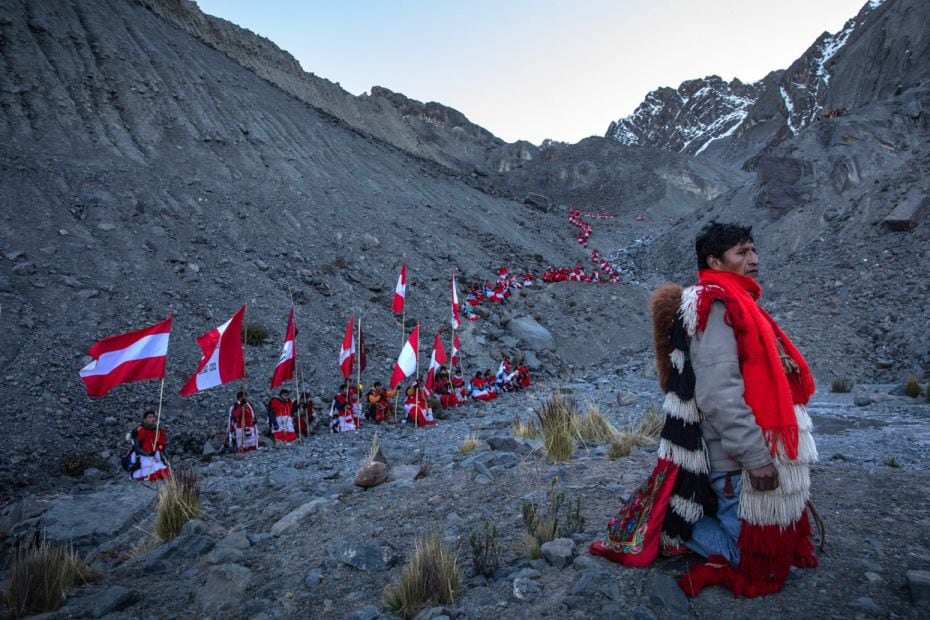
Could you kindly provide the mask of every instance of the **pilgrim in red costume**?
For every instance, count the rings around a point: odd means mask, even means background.
[[[254,412],[252,405],[247,401],[247,394],[243,391],[238,391],[235,403],[230,407],[229,414],[228,445],[237,452],[253,451],[258,448],[258,437]]]
[[[293,423],[294,403],[289,397],[289,391],[285,389],[281,389],[279,397],[272,398],[268,405],[269,413],[269,425],[272,430],[272,435],[276,440],[284,442],[291,442],[298,438]]]
[[[420,387],[418,382],[415,382],[405,390],[407,396],[404,407],[408,417],[408,424],[412,424],[417,427],[429,426],[436,423],[430,406],[428,394],[425,388]]]
[[[131,462],[136,467],[132,473],[133,480],[148,481],[163,479],[170,476],[170,470],[163,458],[163,453],[167,440],[167,435],[163,428],[156,429],[156,415],[154,411],[147,411],[144,415],[142,424],[130,433],[133,447]]]
[[[652,300],[660,383],[667,394],[663,408],[667,416],[661,436],[657,463],[650,477],[637,489],[609,525],[605,537],[591,545],[590,552],[629,566],[647,566],[661,550],[677,554],[689,540],[692,529],[716,499],[708,483],[709,464],[701,440],[701,414],[694,399],[695,377],[688,351],[690,341],[704,333],[714,302],[723,302],[725,323],[732,328],[736,341],[744,398],[767,445],[777,474],[778,487],[757,491],[744,470],[738,510],[741,525],[738,538],[739,562],[735,566],[717,554],[691,569],[678,583],[688,596],[695,596],[707,585],[725,585],[737,596],[761,596],[781,591],[791,567],[812,568],[818,566],[810,540],[811,531],[806,507],[810,494],[809,466],[818,458],[805,405],[814,391],[814,381],[805,359],[775,321],[756,302],[762,291],[755,279],[727,270],[701,269],[698,284],[683,291],[676,284],[658,288]]]

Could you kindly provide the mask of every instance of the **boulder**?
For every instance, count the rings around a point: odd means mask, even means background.
[[[916,605],[922,605],[930,604],[930,571],[922,570],[907,570],[906,575],[907,583],[912,602]]]
[[[913,229],[922,222],[930,211],[930,197],[919,190],[915,189],[907,193],[904,199],[882,222],[885,227],[893,231],[905,231]]]
[[[540,551],[547,562],[556,568],[562,569],[570,565],[574,559],[575,547],[574,541],[568,538],[559,538],[545,543],[540,546]]]
[[[156,498],[156,489],[147,485],[128,484],[111,487],[91,494],[68,497],[54,503],[41,519],[41,528],[48,540],[64,544],[73,544],[79,552],[85,547],[101,544],[120,534],[139,523],[143,516],[153,510],[153,504]]]
[[[201,611],[205,614],[212,616],[219,616],[218,612],[225,610],[231,612],[237,609],[242,600],[251,577],[251,571],[246,567],[236,564],[228,564],[213,567],[209,572],[203,586],[197,589],[196,602]]]
[[[365,488],[372,488],[381,484],[387,479],[388,471],[387,465],[383,462],[377,461],[366,460],[358,469],[355,480],[355,485]]]
[[[288,530],[299,523],[308,516],[316,513],[323,507],[331,504],[333,500],[326,498],[317,498],[302,505],[289,513],[274,524],[271,529],[271,534],[276,536]]]
[[[332,559],[366,572],[388,570],[396,564],[398,557],[392,548],[387,545],[378,545],[367,542],[342,539],[333,542],[326,548]]]
[[[523,341],[527,348],[537,351],[555,349],[555,341],[553,336],[550,331],[531,317],[520,317],[512,319],[506,326],[511,334]]]

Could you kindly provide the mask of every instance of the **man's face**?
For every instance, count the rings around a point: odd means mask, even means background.
[[[732,272],[757,280],[758,274],[759,261],[753,241],[743,242],[731,247],[720,257],[710,256],[707,260],[709,266],[713,269]]]
[[[147,424],[151,425],[155,424],[156,420],[156,415],[151,413],[144,415],[143,421]]]

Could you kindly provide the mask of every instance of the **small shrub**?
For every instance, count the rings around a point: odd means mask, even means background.
[[[414,479],[419,479],[430,476],[432,464],[431,459],[423,448],[418,451],[418,464],[420,469]]]
[[[409,618],[428,603],[435,603],[440,605],[453,603],[461,587],[459,570],[456,557],[443,547],[438,534],[434,534],[427,538],[418,540],[412,557],[404,568],[398,581],[386,587],[384,591],[384,600],[387,608]]]
[[[539,435],[539,430],[534,420],[532,419],[525,423],[523,421],[518,415],[514,415],[512,423],[512,433],[514,437],[519,437],[529,439],[536,439]]]
[[[884,459],[883,464],[889,467],[894,468],[899,468],[900,466],[895,457],[891,456]]]
[[[166,542],[175,538],[180,532],[184,524],[200,515],[199,497],[200,493],[199,481],[196,472],[191,468],[174,473],[159,489],[159,500],[155,528],[155,534],[161,540]]]
[[[568,537],[584,529],[585,519],[581,514],[580,499],[566,505],[565,493],[557,489],[558,479],[554,478],[547,492],[547,498],[543,507],[532,501],[524,500],[521,504],[521,511],[526,532],[517,547],[517,552],[532,559],[539,559],[541,545],[558,537]]]
[[[619,458],[624,458],[630,456],[634,443],[634,439],[632,435],[624,433],[610,443],[608,449],[608,458],[611,460],[615,460]]]
[[[836,393],[847,393],[851,391],[854,386],[854,382],[850,379],[846,378],[834,378],[831,383],[831,392]]]
[[[482,531],[472,531],[470,535],[469,540],[472,556],[473,576],[482,575],[489,578],[493,576],[496,569],[500,566],[501,556],[501,550],[496,525],[492,525],[485,521]]]
[[[464,439],[459,449],[459,454],[465,455],[471,453],[477,448],[478,444],[478,439],[476,435],[472,434],[467,434]]]
[[[930,383],[929,381],[927,386],[926,393],[926,400],[929,404],[930,402]]]
[[[6,602],[13,617],[53,611],[59,608],[64,601],[66,590],[97,575],[82,562],[72,548],[57,545],[44,539],[36,545],[23,541],[12,558],[8,582],[8,588],[5,594]]]
[[[245,343],[250,346],[257,346],[262,345],[268,336],[268,332],[267,328],[260,324],[254,323],[248,323],[245,327]]]
[[[593,404],[589,406],[585,416],[581,417],[578,426],[578,433],[582,439],[598,442],[610,442],[616,439],[619,434],[617,430],[606,418],[601,412],[597,405]]]
[[[97,455],[93,454],[69,453],[61,456],[58,463],[59,469],[62,473],[72,477],[81,477],[86,469],[91,468],[96,468],[102,471],[109,471],[110,467],[109,463]]]
[[[544,445],[547,454],[553,461],[564,461],[572,458],[574,447],[574,440],[577,434],[579,416],[576,405],[571,399],[565,399],[560,393],[556,392],[534,411],[539,421]]]
[[[907,379],[905,385],[904,391],[906,395],[912,398],[916,398],[920,395],[921,391],[921,387],[918,378],[912,374]]]

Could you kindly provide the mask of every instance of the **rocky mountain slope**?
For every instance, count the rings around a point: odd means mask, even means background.
[[[611,124],[605,136],[625,144],[651,146],[692,154],[737,166],[752,168],[758,154],[797,134],[819,118],[842,114],[897,94],[930,78],[930,69],[926,60],[930,52],[930,37],[923,25],[930,21],[930,6],[918,0],[871,0],[838,33],[823,33],[803,55],[785,70],[774,71],[758,82],[746,86],[736,79],[728,84],[716,76],[685,82],[677,89],[664,88],[651,92],[633,114]]]

